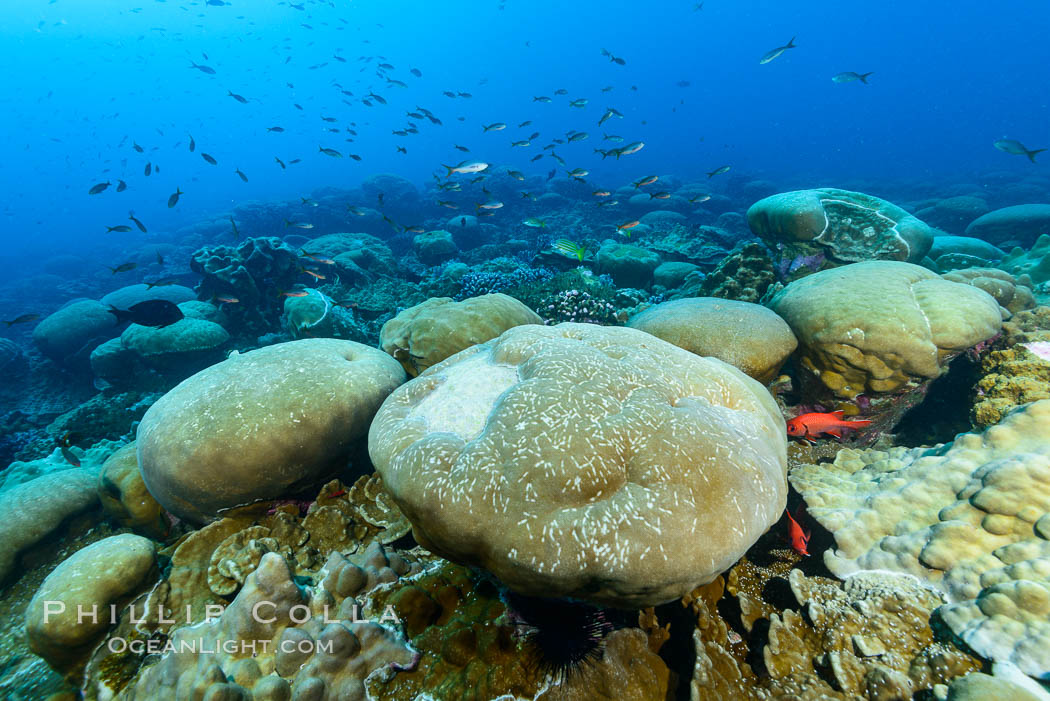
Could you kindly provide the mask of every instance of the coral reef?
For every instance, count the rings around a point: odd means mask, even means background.
[[[1050,359],[1038,352],[1040,343],[1050,342],[1050,307],[1041,306],[1035,309],[1018,313],[1003,324],[1003,335],[992,350],[981,358],[981,376],[976,385],[976,397],[970,414],[977,427],[986,427],[996,423],[1011,410],[1028,402],[1050,398]]]
[[[838,577],[849,577],[868,570],[889,570],[911,575],[948,599],[936,614],[976,653],[991,660],[1014,662],[1025,674],[1050,679],[1050,495],[1044,487],[1050,477],[1050,400],[1041,400],[1008,414],[1000,423],[980,433],[959,435],[951,445],[929,449],[894,448],[887,451],[841,451],[833,464],[807,465],[793,470],[789,480],[805,499],[809,514],[834,535],[836,549],[825,552],[824,563]]]
[[[105,697],[119,690],[118,700],[153,699],[161,696],[179,701],[200,698],[270,699],[309,698],[319,701],[339,701],[367,698],[366,683],[374,674],[387,675],[414,665],[417,655],[394,631],[373,620],[357,621],[354,599],[348,595],[351,587],[343,587],[343,571],[351,565],[337,553],[327,562],[324,580],[304,594],[293,580],[285,560],[275,553],[266,553],[234,599],[217,618],[175,630],[170,639],[170,648],[123,689],[113,689],[99,680],[91,697]]]
[[[763,386],[720,360],[699,357],[635,329],[561,323],[555,327],[520,326],[438,364],[393,393],[384,404],[369,431],[369,453],[387,488],[411,522],[417,542],[452,561],[482,565],[514,590],[530,595],[572,596],[610,605],[640,606],[672,600],[731,565],[782,512],[785,498],[785,434],[779,410]]]
[[[753,303],[757,303],[767,294],[767,290],[776,282],[777,278],[773,263],[763,245],[756,243],[746,243],[738,250],[725,257],[706,278],[698,273],[689,274],[684,282],[681,292],[675,293],[672,297],[708,296]]]
[[[231,298],[239,301],[229,306],[228,312],[234,329],[242,327],[256,330],[277,325],[283,299],[280,295],[293,287],[299,272],[299,260],[295,252],[278,238],[248,238],[235,246],[203,247],[192,254],[190,269],[203,277],[196,290],[199,297],[204,299]]]
[[[573,322],[603,325],[610,325],[618,322],[618,310],[613,303],[593,294],[585,289],[570,289],[555,293],[541,300],[538,309],[545,323],[554,324],[565,322]]]

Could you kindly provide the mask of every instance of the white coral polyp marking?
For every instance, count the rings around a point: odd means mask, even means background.
[[[426,423],[428,431],[452,433],[469,443],[481,434],[498,398],[509,388],[519,382],[518,367],[510,365],[492,363],[489,354],[478,354],[463,361],[449,366],[440,373],[440,383],[412,409],[409,418],[422,418]]]

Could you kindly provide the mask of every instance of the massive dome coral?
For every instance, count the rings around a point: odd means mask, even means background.
[[[612,606],[642,607],[676,599],[729,567],[780,517],[786,501],[786,440],[783,420],[770,394],[757,382],[716,358],[702,358],[638,330],[569,323],[552,327],[521,325],[486,343],[457,353],[395,391],[379,410],[369,433],[369,451],[386,487],[412,522],[418,542],[453,561],[485,567],[511,588],[529,595],[579,597]]]
[[[138,459],[147,488],[164,508],[182,518],[195,522],[209,521],[222,509],[266,498],[275,498],[344,467],[353,443],[364,436],[373,415],[385,397],[406,378],[398,363],[380,351],[354,342],[334,339],[307,339],[264,347],[247,353],[235,355],[192,376],[167,393],[147,411],[137,431]]]
[[[787,321],[800,344],[801,364],[819,378],[825,387],[839,397],[851,398],[863,392],[892,392],[910,383],[938,377],[952,356],[994,336],[1000,329],[1002,321],[998,303],[992,296],[974,286],[946,280],[919,266],[894,261],[873,261],[825,270],[789,284],[772,299],[769,307]]]

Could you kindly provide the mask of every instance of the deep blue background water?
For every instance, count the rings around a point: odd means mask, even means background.
[[[706,1],[698,12],[694,2],[406,1],[304,2],[304,11],[273,0],[235,0],[225,8],[172,0],[30,0],[5,3],[0,11],[5,90],[0,114],[3,262],[8,267],[57,252],[92,251],[111,242],[147,239],[142,234],[105,234],[105,226],[125,223],[130,209],[155,232],[169,231],[245,201],[304,196],[320,185],[352,186],[368,175],[391,171],[422,185],[444,164],[467,158],[452,145],[467,145],[473,157],[536,174],[555,166],[549,158],[528,162],[549,139],[571,129],[590,132],[589,140],[557,147],[568,166],[589,168],[594,185],[612,189],[649,173],[675,173],[689,180],[722,165],[759,177],[821,186],[858,178],[960,182],[988,170],[1046,171],[1050,161],[1036,165],[993,149],[992,141],[1007,135],[1035,148],[1050,146],[1049,5],[1045,0],[925,2]],[[604,132],[646,142],[645,150],[617,161],[593,154]],[[418,120],[420,135],[392,136],[418,104],[434,112],[444,126]],[[361,56],[384,57],[408,88],[390,87]],[[833,74],[873,71],[870,85],[832,83]],[[93,183],[126,179],[129,190],[88,196]],[[757,59],[794,36],[798,46],[765,66]],[[362,162],[319,155],[319,145],[361,155]],[[357,100],[371,89],[386,97],[388,105],[364,106]],[[358,134],[354,143],[324,129],[353,124]],[[570,91],[548,105],[531,101],[558,88]],[[531,148],[511,149],[509,143],[541,131]],[[607,105],[626,116],[596,125]],[[165,206],[177,186],[186,193],[175,210]],[[507,122],[505,131],[482,133],[483,123]],[[191,60],[216,68],[214,77],[189,67]],[[601,55],[603,47],[627,61],[620,67]],[[472,99],[444,97],[443,90],[471,92]],[[281,171],[273,157],[303,162]],[[160,167],[160,174],[142,176],[147,160]],[[569,99],[589,98],[585,109],[568,107]],[[226,96],[229,89],[250,99],[243,105]],[[355,94],[348,106],[335,82]],[[216,167],[202,161],[201,150],[219,159]],[[187,150],[188,133],[196,139],[197,153]],[[288,130],[282,134],[265,132],[275,124]]]

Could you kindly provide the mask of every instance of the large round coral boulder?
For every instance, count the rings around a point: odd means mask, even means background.
[[[865,392],[892,392],[910,383],[938,377],[951,357],[997,334],[1002,326],[999,305],[990,294],[971,285],[946,280],[919,266],[900,262],[872,261],[822,271],[791,283],[774,296],[769,307],[787,321],[799,341],[801,362],[831,393],[848,399]]]
[[[468,347],[491,340],[512,327],[527,324],[543,324],[542,319],[520,301],[501,293],[493,293],[455,302],[450,297],[432,298],[403,311],[383,325],[380,334],[381,348],[399,361],[409,375],[414,377],[429,367]]]
[[[117,318],[109,312],[108,307],[97,301],[84,299],[74,302],[44,318],[34,329],[32,335],[35,344],[44,355],[57,362],[73,362],[86,359],[96,346],[116,335],[118,326]]]
[[[1039,236],[1050,231],[1050,204],[1021,204],[994,210],[983,215],[972,221],[966,228],[966,235],[983,239],[998,244],[1029,246],[1033,244]]]
[[[97,639],[110,625],[110,605],[116,604],[133,592],[151,571],[155,561],[155,546],[148,538],[126,533],[105,538],[78,551],[65,560],[49,574],[27,606],[25,628],[27,641],[31,649],[58,669],[63,669]]]
[[[676,300],[655,305],[631,318],[627,326],[644,331],[698,355],[715,357],[736,367],[752,377],[764,383],[772,381],[787,358],[797,348],[797,340],[786,322],[767,308],[757,304],[710,297],[701,297]]]
[[[925,223],[894,204],[867,194],[832,188],[819,188],[777,194],[758,201],[747,212],[748,223],[753,232],[773,247],[779,246],[789,273],[792,266],[808,265],[807,258],[820,255],[833,262],[842,263],[876,260],[920,262],[929,250],[933,241],[933,231]]]
[[[386,486],[413,525],[415,537],[425,547],[453,561],[484,567],[513,589],[528,595],[581,598],[612,606],[644,607],[676,599],[728,569],[781,515],[787,498],[785,424],[774,400],[763,386],[720,360],[700,357],[638,330],[566,323],[555,326],[523,325],[434,366],[393,393],[378,412],[369,434],[369,453]]]
[[[385,397],[406,378],[399,364],[383,352],[358,343],[333,339],[308,339],[265,347],[243,354],[237,354],[188,378],[158,400],[146,413],[137,431],[138,461],[148,490],[166,510],[190,521],[204,522],[228,507],[277,496],[314,482],[344,466],[354,443],[364,436],[374,415]]]

